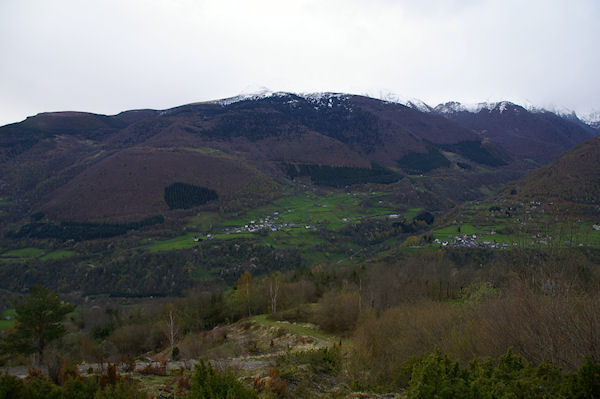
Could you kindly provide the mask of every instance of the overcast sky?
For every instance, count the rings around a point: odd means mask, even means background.
[[[585,114],[600,107],[600,0],[246,0],[0,0],[0,125],[22,120],[27,116],[46,111],[75,110],[112,114],[129,109],[147,108],[162,109],[184,104],[233,96],[254,87],[264,86],[274,91],[310,92],[321,91],[347,92],[378,97],[389,93],[418,98],[432,105],[451,100],[466,102],[509,100],[544,106],[563,106]]]

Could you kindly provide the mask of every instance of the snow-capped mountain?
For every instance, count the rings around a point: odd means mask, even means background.
[[[485,102],[465,104],[457,102],[449,102],[442,104],[440,104],[433,108],[434,112],[442,114],[449,114],[461,112],[476,113],[483,111],[491,112],[494,111],[501,113],[509,109],[517,112],[521,109],[526,110],[524,107],[507,101],[502,101],[500,102]]]
[[[484,139],[490,140],[498,144],[510,153],[514,154],[523,159],[530,159],[540,164],[547,163],[578,143],[593,137],[599,133],[591,126],[581,121],[574,112],[563,109],[549,110],[532,106],[528,103],[527,108],[507,101],[500,102],[486,102],[474,104],[463,104],[456,102],[450,102],[436,106],[434,112],[458,123],[464,127],[479,132]]]
[[[579,116],[579,119],[584,122],[588,125],[600,130],[600,110],[596,110],[586,114]]]
[[[0,127],[0,173],[14,191],[9,194],[16,198],[22,198],[50,215],[61,215],[69,220],[95,220],[144,217],[162,213],[164,205],[153,200],[171,183],[184,181],[209,187],[234,206],[239,206],[238,194],[250,182],[261,188],[246,199],[258,203],[272,197],[277,183],[285,180],[285,164],[322,165],[332,168],[399,168],[407,173],[438,174],[448,179],[431,198],[450,198],[450,203],[478,197],[480,184],[499,184],[518,177],[528,169],[550,161],[565,151],[596,135],[588,125],[545,111],[533,111],[509,102],[481,103],[474,105],[447,103],[434,108],[419,100],[390,95],[380,98],[332,92],[294,94],[262,88],[225,99],[183,105],[165,110],[136,110],[110,116],[76,112],[39,114],[20,123]],[[55,159],[56,168],[33,179],[22,175],[28,170],[20,165],[33,165],[40,170],[47,167],[49,159]],[[70,180],[67,184],[58,184],[48,178],[59,175]],[[49,194],[41,201],[37,190],[43,184]],[[71,175],[71,164],[83,171],[75,177]],[[39,158],[40,148],[52,148]],[[124,191],[131,193],[121,198],[113,195]],[[191,150],[209,148],[208,152]],[[123,188],[136,187],[137,192]],[[127,173],[123,173],[123,165],[127,165]]]
[[[569,108],[558,106],[547,106],[543,107],[535,105],[527,100],[520,100],[516,103],[508,101],[465,103],[454,101],[439,104],[434,107],[417,98],[404,96],[390,92],[381,92],[377,95],[365,94],[365,96],[383,101],[387,103],[394,103],[403,105],[421,112],[439,114],[445,116],[458,113],[469,113],[476,114],[483,111],[503,113],[508,110],[518,113],[525,112],[540,114],[551,113],[562,118],[581,123],[592,128],[598,135],[600,128],[600,110],[584,114],[578,114]],[[236,96],[216,101],[221,105],[225,106],[244,101],[250,101],[273,97],[298,97],[308,101],[318,106],[332,107],[334,102],[346,99],[353,95],[344,93],[329,92],[297,93],[274,91],[264,87],[246,89]]]

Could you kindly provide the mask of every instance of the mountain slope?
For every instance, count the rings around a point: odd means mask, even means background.
[[[47,202],[41,207],[41,211],[54,220],[87,220],[98,221],[115,220],[119,221],[138,220],[150,215],[163,214],[169,210],[164,198],[164,188],[176,182],[181,182],[207,188],[217,192],[219,199],[213,207],[218,205],[222,210],[233,210],[245,207],[252,207],[275,198],[279,191],[276,185],[266,176],[244,161],[220,154],[208,154],[191,150],[179,150],[136,147],[121,151],[108,157],[88,168],[59,189],[54,191]]]
[[[571,120],[548,111],[532,112],[521,106],[508,102],[491,103],[482,103],[475,107],[468,108],[458,103],[439,104],[434,111],[454,121],[467,128],[479,132],[483,138],[498,144],[510,153],[522,159],[530,159],[539,165],[545,164],[579,143],[595,136],[591,128],[578,121]]]
[[[532,172],[514,184],[518,196],[522,198],[561,201],[565,201],[585,206],[600,206],[600,137],[596,137],[583,143],[572,150],[566,153],[550,164]]]
[[[162,197],[165,187],[179,182],[214,190],[220,198],[217,202],[205,205],[227,210],[248,208],[270,201],[296,180],[303,183],[339,187],[349,184],[378,184],[404,205],[417,207],[427,203],[435,210],[447,209],[463,201],[482,197],[501,184],[520,176],[532,165],[520,160],[524,155],[519,151],[531,145],[509,145],[490,132],[500,132],[506,115],[523,113],[518,107],[488,112],[490,116],[477,123],[489,122],[489,129],[476,129],[456,123],[469,116],[424,112],[396,103],[359,96],[331,93],[300,95],[289,93],[264,93],[210,102],[190,104],[162,111],[146,110],[128,111],[112,116],[73,112],[47,113],[31,117],[20,123],[0,127],[0,197],[7,200],[3,220],[16,222],[24,216],[40,210],[53,220],[102,221],[132,220],[160,213],[178,218],[178,212],[169,210]],[[567,123],[552,122],[552,131],[548,133],[546,119],[528,117],[505,138],[511,143],[523,128],[525,139],[535,143],[540,155],[536,162],[542,162],[545,155],[568,147],[582,138],[580,132]]]

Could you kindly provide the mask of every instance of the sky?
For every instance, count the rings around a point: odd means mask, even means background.
[[[274,91],[307,92],[341,92],[381,97],[395,96],[420,99],[433,106],[450,100],[468,103],[506,100],[544,107],[567,108],[582,114],[600,110],[600,0],[585,0],[221,0],[0,0],[0,125],[20,121],[39,112],[73,110],[109,114],[140,108],[164,109],[188,103],[226,98],[264,86]]]

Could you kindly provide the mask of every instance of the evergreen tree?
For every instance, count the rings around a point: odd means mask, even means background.
[[[75,306],[61,301],[57,293],[48,290],[40,286],[34,286],[29,297],[15,306],[16,315],[14,328],[6,334],[2,343],[2,348],[5,352],[27,354],[38,353],[38,364],[42,364],[44,350],[50,342],[62,337],[66,332],[62,322],[67,314],[74,310]]]

